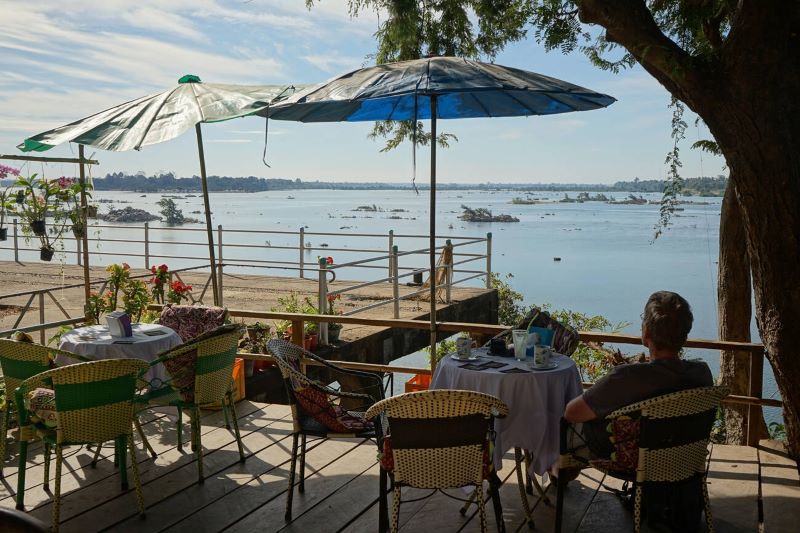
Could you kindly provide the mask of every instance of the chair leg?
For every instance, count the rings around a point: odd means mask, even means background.
[[[16,501],[16,508],[20,510],[24,510],[24,501],[25,479],[27,460],[27,452],[28,442],[25,440],[20,440],[19,448],[18,467],[18,473]]]
[[[487,524],[485,502],[483,498],[480,496],[476,498],[479,512],[480,529],[482,533],[487,533]],[[490,490],[492,494],[493,503],[499,501],[499,497],[492,488],[492,484],[490,481]],[[496,515],[496,520],[498,520],[498,531],[503,532],[505,528],[501,529],[502,521],[502,513],[498,516]],[[483,492],[482,484],[476,486],[475,491],[479,494]],[[495,514],[498,511],[495,503]]]
[[[707,531],[709,533],[714,533],[713,518],[711,510],[706,479],[705,474],[702,478],[702,489],[704,501],[705,519],[706,519]]]
[[[381,467],[379,475],[379,533],[386,533],[389,526],[388,521],[388,473]]]
[[[528,473],[530,472],[530,464],[532,460],[532,453],[527,450],[523,452],[524,456],[525,472]],[[535,482],[529,474],[526,477],[525,489],[527,494],[533,495],[533,486],[532,482]]]
[[[635,489],[634,516],[634,533],[640,533],[641,523],[641,505],[642,485],[639,483],[637,483]]]
[[[474,490],[464,504],[460,509],[459,512],[462,516],[466,515],[469,508],[475,501],[476,496],[482,491]]]
[[[306,459],[306,435],[302,433],[301,437],[300,456],[299,479],[298,492],[302,494],[304,491],[305,469]]]
[[[200,416],[199,407],[195,406],[193,410],[192,419],[193,423],[192,428],[192,440],[198,464],[198,484],[204,484],[203,453],[201,441]]]
[[[51,446],[49,443],[45,443],[44,446],[44,485],[43,483],[44,490],[49,491],[49,489],[50,458]]]
[[[564,495],[564,490],[567,482],[563,475],[559,475],[557,479],[557,487],[556,510],[554,533],[561,533],[562,527]]]
[[[142,427],[139,421],[137,416],[134,416],[133,421],[134,421],[134,425],[145,448],[149,453],[154,460],[157,456],[157,454],[152,447],[143,431]]]
[[[95,452],[91,465],[92,468],[96,468],[101,452],[103,443],[98,443]]]
[[[233,430],[237,443],[239,451],[240,458],[240,462],[244,463],[246,459],[243,448],[243,444],[241,439],[240,432],[236,415],[232,394],[229,392],[227,395],[227,399],[229,404],[229,408],[231,412],[231,416],[233,420]]]
[[[127,491],[129,487],[127,476],[127,446],[126,437],[123,436],[116,439],[116,445],[119,456],[119,466],[121,482],[121,487],[123,491]]]
[[[57,533],[59,528],[60,518],[60,503],[61,480],[62,458],[62,447],[58,443],[55,447],[56,462],[55,469],[55,490],[53,508],[53,524],[52,529],[53,533]]]
[[[4,477],[3,471],[6,458],[7,437],[9,422],[11,415],[11,402],[6,398],[6,404],[3,413],[3,420],[0,438],[0,480]]]
[[[527,491],[523,479],[526,478],[531,479],[527,467],[528,460],[522,461],[523,452],[518,446],[515,450],[515,458],[518,487],[524,511],[529,529],[534,529],[534,521],[532,517],[532,513],[530,507],[527,497]],[[525,454],[525,458],[527,459],[527,454]],[[541,494],[541,487],[539,487],[540,492]],[[523,476],[523,468],[525,469]]]
[[[230,416],[229,415],[225,400],[223,398],[222,405],[222,409],[225,421],[225,425],[226,429],[231,430]],[[227,399],[227,395],[230,393],[226,393],[226,397]]]
[[[399,484],[395,483],[393,493],[394,493],[393,502],[392,514],[391,521],[391,533],[398,533],[399,527],[399,514],[401,502],[401,488]],[[480,501],[483,498],[479,498]]]
[[[127,438],[129,452],[131,456],[131,465],[133,472],[137,504],[140,515],[144,515],[144,502],[137,460],[136,460],[134,443],[132,433]]]
[[[118,439],[114,439],[114,463],[115,467],[119,467],[120,452],[119,447],[119,443]]]
[[[182,438],[183,428],[183,420],[182,422],[183,414],[183,409],[180,407],[178,407],[177,433],[177,445],[178,449],[182,452],[183,448],[183,442]]]
[[[503,518],[502,505],[499,494],[499,487],[501,486],[501,482],[495,471],[492,473],[489,480],[489,492],[492,500],[498,532],[501,533],[505,533],[505,526]],[[478,503],[484,506],[482,521],[485,529],[485,504],[483,504],[483,498],[478,497]]]
[[[287,502],[285,514],[285,522],[291,522],[292,506],[292,502],[294,489],[295,475],[295,471],[297,460],[299,433],[293,433],[293,439],[289,477],[289,484],[287,498]]]

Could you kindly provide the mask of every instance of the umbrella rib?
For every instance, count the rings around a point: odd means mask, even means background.
[[[139,141],[134,148],[136,150],[140,150],[142,142],[144,142],[145,139],[161,110],[169,99],[179,87],[175,87],[177,88],[172,89],[161,102],[156,110],[153,114],[151,119],[148,123]]]
[[[490,118],[494,116],[491,113],[483,104],[477,97],[476,93],[469,93],[472,98],[483,111],[486,115],[486,116]]]

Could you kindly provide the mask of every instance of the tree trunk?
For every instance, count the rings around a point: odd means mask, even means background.
[[[751,297],[750,264],[747,252],[746,232],[743,223],[741,211],[733,184],[729,184],[723,197],[720,222],[718,279],[719,336],[720,340],[747,342],[751,341],[750,324],[752,314]],[[732,394],[747,396],[749,388],[750,352],[721,351],[720,383],[730,388]],[[745,419],[748,409],[746,405],[730,404],[724,410],[727,444],[747,445]],[[766,431],[762,415],[752,422],[762,427],[762,435]]]

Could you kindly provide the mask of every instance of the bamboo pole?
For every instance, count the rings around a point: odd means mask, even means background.
[[[218,282],[216,272],[216,265],[213,232],[208,188],[201,128],[201,123],[196,123],[196,131],[201,177],[201,181],[205,212],[205,216],[209,254],[209,265],[211,269],[211,275],[213,300],[215,306],[219,306]]]
[[[78,158],[45,157],[38,156],[9,155],[0,155],[0,159],[7,160],[54,163],[73,163],[93,165],[99,165],[99,160],[84,159],[82,155]]]
[[[91,291],[90,282],[91,284],[88,245],[88,207],[86,189],[85,163],[84,152],[84,145],[78,144],[79,158],[79,170],[80,192],[81,196],[80,200],[81,204],[80,212],[79,216],[83,227],[83,234],[81,239],[82,257],[84,280],[84,286],[85,306],[88,306]]]

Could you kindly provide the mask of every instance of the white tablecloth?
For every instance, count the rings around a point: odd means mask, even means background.
[[[64,350],[95,359],[135,358],[150,362],[156,359],[157,355],[163,351],[181,344],[182,340],[173,329],[157,324],[132,324],[133,336],[128,338],[114,338],[110,336],[107,326],[98,325],[79,328],[66,333],[61,337],[59,348]],[[154,379],[167,380],[166,371],[163,365],[156,365],[150,369],[146,377],[149,381]],[[162,335],[150,336],[143,333],[151,330],[162,330],[166,332]],[[74,363],[75,359],[63,360],[56,358],[56,364],[67,364]],[[114,342],[133,340],[131,344]],[[86,335],[97,337],[92,339]]]
[[[556,369],[545,371],[531,371],[527,373],[503,373],[502,371],[514,367],[530,371],[529,363],[516,361],[512,358],[488,356],[486,349],[473,349],[473,354],[479,354],[479,359],[473,363],[478,364],[491,360],[506,363],[505,367],[478,371],[459,368],[466,363],[452,359],[448,354],[437,366],[431,382],[431,389],[455,389],[476,391],[490,394],[503,400],[509,406],[509,417],[495,419],[494,425],[496,433],[494,457],[495,467],[499,470],[502,466],[502,456],[514,447],[519,447],[533,452],[532,470],[538,474],[542,474],[559,459],[559,423],[567,403],[582,393],[580,375],[573,360],[563,355],[554,354],[553,360],[559,364]]]

